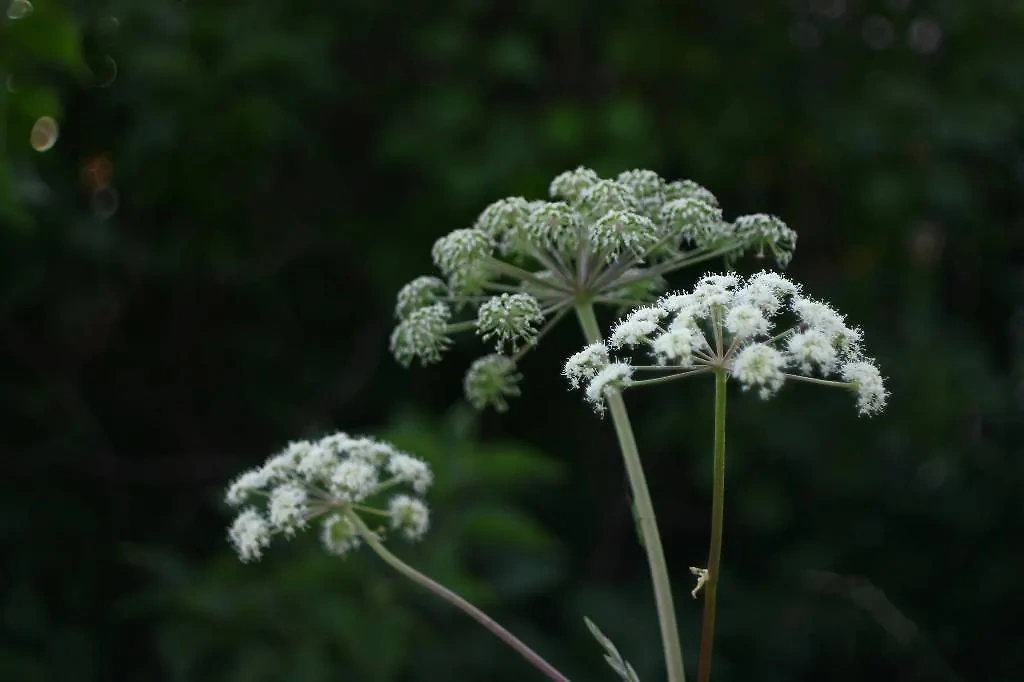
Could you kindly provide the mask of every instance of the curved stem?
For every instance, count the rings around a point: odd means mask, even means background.
[[[698,678],[698,682],[708,682],[710,675],[717,602],[717,589],[720,571],[724,511],[726,387],[727,375],[724,370],[718,369],[715,374],[714,460],[712,518],[707,580],[704,589],[705,602],[702,629]]]
[[[641,538],[648,560],[657,609],[668,678],[669,682],[685,682],[685,673],[668,570],[658,529],[654,510],[635,439],[623,398],[619,392],[613,392],[606,397],[624,461],[637,513]],[[576,305],[577,315],[587,343],[600,342],[601,336],[592,303],[582,302]]]
[[[402,561],[385,547],[378,537],[357,514],[349,512],[348,517],[357,527],[362,537],[375,553],[389,565],[404,576],[460,609],[513,649],[548,678],[557,682],[570,682],[567,678],[530,648],[482,611],[444,586],[434,581]]]

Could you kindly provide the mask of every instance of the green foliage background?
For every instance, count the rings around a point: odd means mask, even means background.
[[[541,196],[555,173],[584,163],[607,175],[637,166],[699,181],[717,193],[728,215],[770,210],[801,234],[790,273],[859,322],[891,383],[892,407],[875,420],[857,419],[847,396],[795,385],[770,404],[736,393],[730,407],[726,546],[716,667],[717,680],[860,680],[871,673],[907,680],[1019,680],[1024,678],[1022,556],[1024,461],[1024,3],[998,0],[793,0],[789,2],[399,2],[283,0],[33,0],[34,11],[16,21],[0,16],[0,446],[4,467],[0,483],[0,680],[521,680],[535,674],[463,617],[408,586],[367,553],[338,563],[304,540],[274,548],[264,563],[241,567],[225,545],[224,481],[291,439],[339,428],[389,437],[434,462],[436,531],[401,555],[481,604],[576,679],[613,680],[581,619],[588,614],[650,681],[661,676],[655,620],[609,423],[599,421],[560,381],[557,367],[581,342],[569,324],[524,363],[524,394],[507,416],[475,415],[460,403],[460,375],[480,347],[464,342],[441,366],[401,372],[385,352],[393,297],[402,282],[429,270],[429,245],[503,195]],[[710,488],[710,387],[682,384],[629,396],[676,580],[689,663],[695,665],[700,603],[689,601],[690,567],[705,560]],[[32,124],[46,114],[62,125],[56,147],[39,154],[27,144]]]

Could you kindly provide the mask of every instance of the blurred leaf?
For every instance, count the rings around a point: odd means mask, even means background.
[[[460,514],[463,532],[476,542],[504,546],[515,547],[523,551],[547,549],[552,547],[554,540],[548,531],[524,514],[514,509],[480,505]]]

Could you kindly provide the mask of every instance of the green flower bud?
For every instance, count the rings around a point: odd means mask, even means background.
[[[451,342],[447,332],[447,327],[451,312],[444,303],[436,303],[414,311],[396,326],[390,338],[390,348],[397,361],[407,368],[416,357],[424,365],[439,361],[442,352],[450,346]]]
[[[489,405],[494,407],[498,412],[505,412],[509,408],[507,398],[521,396],[518,384],[522,377],[517,371],[515,362],[510,358],[496,353],[478,359],[472,363],[464,378],[464,390],[466,398],[475,409],[483,409]]]
[[[505,342],[510,342],[514,349],[521,342],[530,342],[536,337],[537,331],[536,325],[544,320],[539,302],[533,296],[524,293],[510,294],[505,293],[492,298],[480,305],[478,313],[477,328],[478,332],[484,340],[496,338],[499,351]]]

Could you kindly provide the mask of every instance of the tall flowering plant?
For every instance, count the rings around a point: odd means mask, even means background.
[[[796,234],[777,217],[756,213],[726,220],[712,192],[689,180],[667,182],[651,171],[632,170],[608,180],[583,167],[555,177],[547,200],[507,197],[488,206],[470,228],[456,230],[436,241],[431,254],[440,275],[418,276],[398,292],[390,348],[401,365],[437,363],[459,333],[472,332],[494,349],[470,364],[463,381],[466,398],[474,407],[507,411],[510,400],[520,395],[520,363],[554,326],[573,312],[586,346],[569,358],[561,372],[600,414],[610,414],[630,485],[640,539],[648,560],[668,681],[684,682],[685,674],[672,591],[653,503],[622,392],[708,373],[715,377],[714,468],[712,524],[707,568],[691,567],[705,600],[698,679],[709,679],[714,629],[724,507],[726,383],[731,380],[767,399],[792,380],[853,390],[860,413],[873,415],[884,407],[888,395],[876,364],[862,353],[862,333],[828,305],[805,296],[799,286],[778,273],[764,271],[745,280],[734,274],[703,276],[691,292],[662,294],[667,273],[721,257],[728,265],[747,252],[787,265],[795,248]],[[430,516],[423,498],[433,480],[428,466],[414,456],[370,438],[336,434],[315,442],[293,443],[262,466],[240,476],[228,490],[227,501],[241,509],[228,534],[242,560],[258,559],[275,535],[291,536],[317,518],[325,550],[341,556],[365,544],[394,569],[472,616],[552,680],[566,677],[479,609],[400,560],[383,544],[390,533],[417,540],[428,530]],[[591,621],[586,621],[613,669],[627,682],[638,679],[634,669]],[[595,312],[597,306],[633,309],[606,334],[601,332]],[[645,352],[645,363],[631,358]]]
[[[715,377],[714,464],[711,534],[707,568],[691,567],[698,580],[693,596],[703,588],[705,601],[698,680],[709,680],[714,635],[724,516],[726,389],[728,380],[736,381],[744,391],[753,390],[764,400],[774,396],[786,382],[796,381],[851,390],[860,414],[872,415],[884,409],[888,394],[874,360],[865,356],[861,344],[862,332],[826,303],[803,296],[799,286],[776,272],[761,272],[745,280],[733,274],[703,276],[691,292],[667,294],[653,304],[636,308],[614,326],[606,341],[593,342],[569,358],[562,371],[573,388],[584,387],[587,401],[600,413],[608,402],[618,400],[622,391],[705,375]],[[630,359],[643,351],[644,362]],[[613,360],[611,352],[622,352],[622,357]]]

